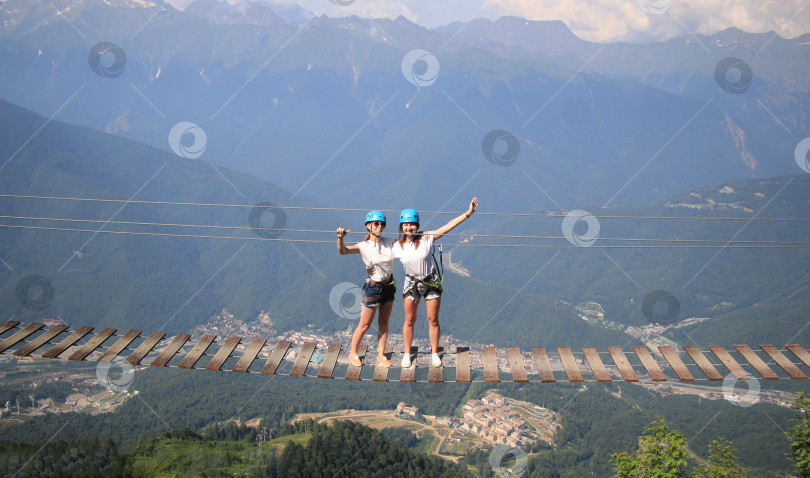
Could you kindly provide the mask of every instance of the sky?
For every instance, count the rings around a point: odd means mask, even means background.
[[[287,0],[252,0],[281,4],[295,3],[312,12],[333,17],[355,15],[366,18],[395,18],[401,15],[418,24],[431,28],[458,21],[465,22],[475,18],[485,18],[493,20],[505,15],[517,16],[531,20],[562,20],[580,38],[590,41],[624,41],[637,42],[662,41],[673,37],[699,33],[708,35],[733,27],[755,33],[774,31],[784,38],[793,38],[810,31],[810,0],[399,0],[301,0],[294,2]],[[195,0],[168,0],[177,8],[183,9]],[[222,0],[233,4],[248,0]]]

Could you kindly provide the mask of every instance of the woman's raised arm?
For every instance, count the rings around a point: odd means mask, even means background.
[[[337,229],[337,246],[338,250],[341,255],[359,253],[359,246],[355,245],[346,246],[344,242],[344,237],[350,230],[341,227]]]
[[[453,219],[443,226],[433,231],[434,240],[437,240],[463,222],[473,214],[477,208],[478,202],[477,197],[474,197],[471,201],[467,211]],[[431,231],[426,234],[431,234]]]

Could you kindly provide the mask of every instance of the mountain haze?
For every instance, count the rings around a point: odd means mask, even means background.
[[[0,35],[3,98],[48,116],[59,110],[59,119],[146,142],[167,151],[169,130],[181,120],[198,124],[208,135],[203,159],[274,182],[291,192],[291,196],[361,208],[384,197],[432,210],[434,202],[459,211],[466,201],[455,194],[461,187],[498,211],[515,205],[525,212],[544,207],[659,201],[690,188],[736,179],[797,173],[791,150],[807,129],[807,37],[788,40],[730,30],[710,37],[683,37],[663,43],[598,45],[577,39],[561,22],[532,22],[510,17],[428,30],[407,21],[317,17],[298,23],[287,22],[261,3],[250,3],[250,13],[215,1],[197,1],[183,12],[128,2],[75,2],[57,18],[46,2],[7,1],[0,12],[8,28]],[[750,89],[740,96],[725,92],[714,82],[714,66],[728,56],[739,56],[756,71]],[[102,78],[88,67],[88,51],[99,41],[113,42],[126,53],[126,67],[118,78]],[[436,55],[440,71],[433,85],[414,86],[403,76],[401,63],[408,50],[422,49]],[[516,136],[521,149],[513,166],[493,166],[481,152],[485,135],[498,128]],[[425,62],[413,64],[417,75]]]

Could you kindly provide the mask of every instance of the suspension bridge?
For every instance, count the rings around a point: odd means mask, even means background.
[[[360,345],[359,354],[364,363],[360,366],[349,364],[347,347],[338,341],[324,345],[310,340],[296,345],[290,339],[271,343],[265,338],[220,337],[209,333],[195,338],[183,332],[168,338],[164,332],[155,332],[145,335],[140,330],[129,330],[120,335],[115,328],[96,329],[87,325],[72,329],[67,325],[59,324],[48,327],[42,323],[23,324],[17,321],[8,321],[0,325],[0,354],[9,356],[125,364],[133,366],[169,367],[267,375],[286,374],[290,376],[353,380],[445,383],[498,382],[610,382],[723,381],[730,377],[736,380],[805,380],[810,362],[810,353],[799,344],[788,344],[781,348],[771,344],[760,345],[757,350],[748,345],[737,344],[732,348],[711,344],[706,350],[696,345],[677,347],[662,345],[656,347],[634,346],[626,350],[618,346],[607,347],[606,352],[589,347],[576,352],[571,346],[558,346],[555,350],[537,347],[524,351],[517,347],[476,347],[456,346],[443,351],[445,367],[434,367],[429,364],[430,351],[411,350],[415,365],[409,368],[387,367],[376,364],[366,345]],[[389,348],[384,352],[397,363],[402,354]]]

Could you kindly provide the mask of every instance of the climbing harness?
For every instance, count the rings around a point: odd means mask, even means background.
[[[444,278],[442,256],[442,244],[439,244],[439,249],[440,255],[438,263],[435,257],[435,244],[431,254],[434,261],[435,270],[431,275],[417,280],[429,286],[435,288],[440,287],[443,282]],[[433,275],[438,275],[438,282],[431,282],[427,280],[429,278],[435,276]]]

